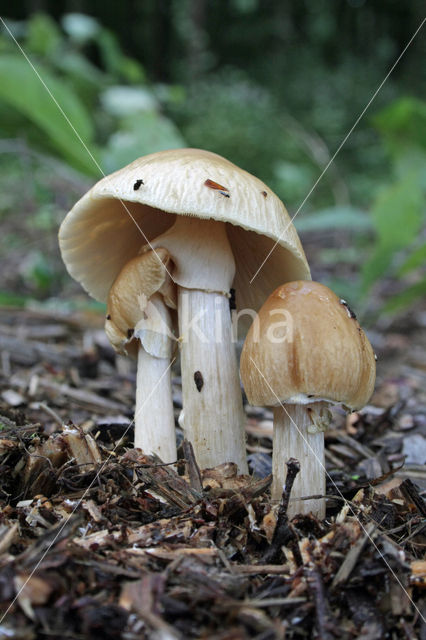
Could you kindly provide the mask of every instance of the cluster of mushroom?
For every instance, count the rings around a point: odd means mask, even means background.
[[[284,460],[291,456],[300,458],[303,479],[298,494],[324,493],[323,430],[328,418],[327,403],[341,402],[352,410],[367,400],[374,383],[371,346],[347,306],[322,285],[311,282],[309,268],[299,239],[282,202],[264,183],[216,154],[194,149],[180,149],[148,155],[98,182],[71,210],[61,225],[59,239],[63,259],[70,273],[94,298],[107,303],[106,332],[115,350],[138,357],[135,421],[135,445],[169,463],[177,460],[171,384],[171,366],[178,351],[181,363],[183,406],[181,421],[187,439],[191,441],[199,466],[205,468],[233,460],[242,474],[247,472],[243,407],[230,306],[231,289],[236,290],[236,319],[259,310],[268,292],[276,289],[255,317],[244,346],[241,362],[241,376],[250,403],[275,406],[273,497],[279,496],[284,478]],[[289,314],[285,321],[269,327],[271,311]],[[270,256],[252,284],[250,278],[269,251]],[[324,511],[308,501],[303,510]],[[270,339],[271,330],[282,334],[280,340]]]

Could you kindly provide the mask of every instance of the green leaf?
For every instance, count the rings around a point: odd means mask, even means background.
[[[79,90],[89,88],[97,92],[107,83],[107,77],[85,57],[78,52],[70,51],[66,51],[56,62],[56,68],[71,78],[74,85],[81,94]]]
[[[328,229],[346,229],[360,231],[369,231],[373,228],[370,216],[365,212],[354,207],[346,206],[340,207],[329,208],[305,215],[302,213],[295,218],[294,223],[298,232],[316,231],[320,231]]]
[[[0,291],[0,306],[25,307],[27,303],[31,298],[30,296],[24,296],[5,291]]]
[[[55,103],[51,96],[26,60],[15,55],[5,55],[0,58],[0,99],[7,103],[37,126],[47,138],[48,142],[73,166],[83,172],[92,175],[98,175],[99,171],[76,133],[92,152],[93,126],[88,113],[78,98],[63,81],[56,78],[41,65],[37,64],[37,70],[53,96],[73,126],[71,126]]]
[[[27,23],[28,27],[26,42],[26,48],[32,52],[46,56],[50,56],[56,52],[63,39],[60,31],[54,20],[47,14],[38,13],[31,16]]]
[[[426,155],[424,150],[419,146],[410,145],[405,147],[399,146],[398,151],[393,158],[393,162],[394,174],[397,179],[404,178],[407,174],[411,174],[417,178],[420,187],[422,191],[426,191]]]
[[[145,72],[143,68],[139,62],[133,58],[123,55],[121,60],[121,64],[120,71],[123,78],[132,84],[143,83],[146,81],[146,76]]]
[[[373,205],[371,213],[377,236],[377,240],[370,258],[363,264],[361,272],[362,291],[364,295],[378,279],[389,270],[394,260],[395,255],[400,251],[410,246],[417,236],[421,228],[422,223],[423,195],[416,172],[410,173],[394,184],[382,190]]]
[[[392,313],[402,310],[410,306],[416,299],[423,298],[426,294],[426,278],[410,286],[401,293],[396,295],[390,300],[386,304],[384,308],[385,312]]]
[[[405,248],[413,241],[421,227],[422,218],[423,195],[420,188],[417,175],[411,173],[381,192],[373,205],[371,213],[373,222],[378,236],[379,243],[393,249]]]
[[[361,289],[363,294],[367,293],[371,287],[388,269],[392,261],[393,253],[393,249],[388,246],[379,245],[376,246],[374,251],[368,260],[363,263],[361,271]]]
[[[35,289],[37,293],[46,293],[50,288],[53,282],[55,275],[52,263],[46,255],[40,251],[34,251],[27,256],[25,261],[21,266],[20,271],[21,275],[29,286]]]
[[[372,118],[373,123],[386,139],[391,143],[393,151],[398,152],[398,145],[412,145],[426,147],[426,102],[413,97],[403,97],[393,103],[381,111]]]
[[[413,251],[411,254],[399,268],[398,275],[403,276],[412,271],[420,267],[426,263],[426,243]]]
[[[96,37],[96,41],[99,47],[101,55],[106,71],[116,78],[121,78],[131,83],[143,83],[145,80],[145,73],[143,67],[135,60],[124,55],[114,34],[107,29],[103,28]]]

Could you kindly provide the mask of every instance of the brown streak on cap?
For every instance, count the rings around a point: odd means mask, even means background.
[[[228,188],[221,185],[210,179],[207,179],[204,183],[205,186],[214,190],[218,190],[222,192],[228,192],[229,190]]]

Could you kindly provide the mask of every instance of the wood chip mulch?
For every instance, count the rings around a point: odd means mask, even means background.
[[[234,464],[199,471],[189,443],[180,443],[181,460],[175,465],[165,465],[131,446],[133,374],[115,361],[104,344],[88,344],[86,330],[68,321],[42,322],[37,314],[20,314],[20,322],[9,322],[10,314],[4,313],[0,320],[4,324],[0,412],[0,638],[27,640],[39,638],[170,639],[211,638],[216,640],[335,639],[426,639],[426,509],[421,486],[425,476],[419,463],[404,471],[399,437],[408,421],[409,398],[399,407],[397,398],[345,419],[337,414],[331,431],[327,434],[328,492],[326,521],[303,515],[287,521],[285,505],[291,494],[284,495],[281,507],[270,502],[270,414],[249,413],[247,428],[252,476],[237,476]],[[174,386],[177,413],[179,409],[179,381]],[[12,324],[23,327],[5,338]]]

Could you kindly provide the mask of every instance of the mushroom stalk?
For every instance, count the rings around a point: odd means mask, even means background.
[[[177,460],[170,368],[174,341],[171,313],[169,307],[176,308],[175,297],[175,287],[167,275],[168,254],[160,248],[157,252],[149,251],[135,257],[124,266],[111,287],[108,298],[108,312],[105,325],[106,334],[114,348],[121,353],[134,355],[138,359],[135,419],[135,446],[142,448],[146,454],[156,453],[165,464]]]
[[[248,473],[245,450],[244,417],[243,412],[236,354],[231,341],[232,332],[229,299],[222,295],[178,287],[178,306],[179,328],[181,340],[181,360],[183,405],[184,409],[183,424],[186,438],[192,443],[197,461],[201,468],[212,467],[228,461],[236,462],[241,473]],[[200,315],[196,331],[188,329],[187,319],[195,318]]]
[[[172,324],[169,310],[157,293],[152,297],[147,308],[148,320],[140,323],[142,327],[136,327],[135,334],[139,339],[136,391],[135,422],[135,447],[140,447],[145,453],[158,455],[163,462],[168,463],[176,461],[177,457],[174,414],[172,401],[171,368],[172,362],[171,358],[172,344],[171,338]]]
[[[232,337],[232,328],[229,304],[229,293],[235,273],[235,264],[224,222],[212,220],[204,220],[189,216],[178,216],[174,225],[164,234],[153,241],[153,247],[161,247],[167,250],[173,263],[172,278],[178,286],[178,314],[181,354],[182,389],[183,395],[183,424],[186,436],[192,443],[198,464],[203,468],[210,467],[230,461],[237,463],[240,473],[247,473],[245,443],[244,416],[236,355]]]
[[[273,455],[273,471],[272,498],[276,500],[280,500],[287,473],[285,462],[289,458],[296,458],[300,463],[301,469],[294,482],[288,512],[290,518],[299,513],[306,514],[311,512],[320,519],[325,518],[325,499],[301,500],[302,497],[313,495],[325,495],[324,433],[323,429],[328,418],[328,410],[324,402],[317,402],[310,405],[288,404],[274,408]]]
[[[173,406],[170,400],[172,394],[170,368],[170,358],[158,358],[147,353],[142,345],[138,351],[138,362],[136,386],[135,427],[135,447],[141,448],[146,454],[157,454],[164,463],[174,462],[177,458]]]

